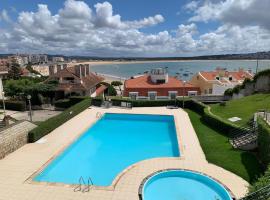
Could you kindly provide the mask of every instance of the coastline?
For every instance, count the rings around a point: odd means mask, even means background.
[[[152,63],[169,62],[200,62],[223,61],[234,61],[247,62],[251,61],[255,62],[258,60],[254,59],[252,59],[246,60],[248,59],[238,60],[231,60],[223,59],[225,60],[220,59],[218,60],[155,60],[149,61],[151,60],[141,61],[142,60],[138,61],[86,61],[74,63],[75,64],[89,64],[93,66],[103,65],[118,64],[126,64],[143,63]],[[259,60],[259,62],[269,62],[270,60]]]

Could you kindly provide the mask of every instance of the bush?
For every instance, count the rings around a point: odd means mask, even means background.
[[[262,162],[265,168],[266,167],[270,164],[270,128],[268,124],[262,119],[259,116],[258,121],[258,147],[259,157]]]
[[[258,180],[249,187],[249,193],[252,193],[260,189],[269,185],[270,183],[270,165],[266,171],[265,171],[264,175],[259,178],[258,179]]]
[[[5,100],[5,108],[9,110],[20,111],[25,111],[26,109],[26,103],[24,101],[10,100]],[[0,106],[2,109],[3,107],[2,100],[0,100],[1,101]]]
[[[65,109],[70,107],[78,103],[87,98],[90,98],[88,97],[74,96],[76,97],[71,97],[68,99],[62,99],[55,102],[54,104],[56,108],[60,108]]]
[[[92,105],[100,107],[102,105],[103,99],[104,98],[98,97],[94,97],[96,98],[92,98]]]
[[[225,90],[224,95],[227,96],[233,96],[233,89],[231,88],[227,88],[229,89]]]
[[[107,95],[110,96],[116,96],[117,94],[117,92],[115,88],[111,85],[109,85],[107,89]]]
[[[177,106],[179,103],[179,101],[171,100],[132,100],[131,103],[132,101],[132,106],[135,107],[157,107],[162,106],[175,105],[175,102]]]
[[[58,115],[47,120],[43,122],[41,122],[39,126],[29,132],[28,137],[28,141],[30,142],[34,142],[38,140],[49,133],[69,120],[81,112],[88,108],[91,104],[91,99],[89,98],[87,98],[82,101],[71,107]]]
[[[187,108],[189,108],[189,109],[194,111],[200,114],[201,115],[205,114],[204,113],[204,109],[208,106],[196,100],[187,100],[185,103]]]

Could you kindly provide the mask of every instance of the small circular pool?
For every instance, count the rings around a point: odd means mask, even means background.
[[[220,184],[216,181],[209,177],[196,172],[189,171],[185,170],[170,170],[166,171],[160,172],[152,176],[145,182],[141,191],[141,196],[143,200],[232,200],[231,196],[225,188]]]

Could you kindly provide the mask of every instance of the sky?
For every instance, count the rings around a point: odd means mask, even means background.
[[[38,53],[72,55],[108,57],[149,57],[190,56],[220,54],[245,53],[270,50],[270,0],[141,0],[110,0],[106,1],[94,0],[0,0],[0,53]]]

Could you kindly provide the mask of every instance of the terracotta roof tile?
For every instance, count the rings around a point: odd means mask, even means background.
[[[145,75],[132,79],[126,80],[125,83],[125,88],[146,88],[150,89],[163,88],[180,88],[184,87],[183,84],[183,82],[173,77],[169,77],[169,79],[167,83],[157,84],[153,83],[149,75]],[[186,83],[185,85],[186,89],[188,87],[195,87],[189,83]]]

